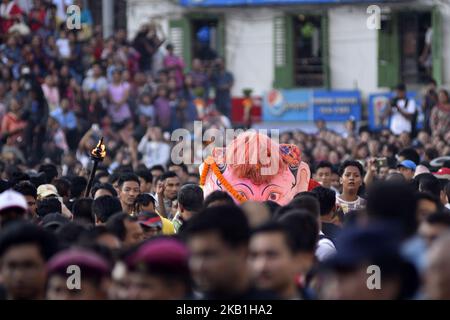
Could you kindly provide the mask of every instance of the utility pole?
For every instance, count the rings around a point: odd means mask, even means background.
[[[102,0],[102,10],[103,32],[103,36],[105,39],[113,35],[114,29],[114,0]]]

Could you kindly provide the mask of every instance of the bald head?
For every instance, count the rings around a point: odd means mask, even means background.
[[[428,263],[425,275],[425,294],[428,299],[439,300],[446,300],[450,299],[450,252],[448,249],[450,246],[450,233],[447,233],[439,238],[431,247],[428,252],[427,261]]]
[[[252,229],[257,227],[263,224],[268,221],[271,217],[270,211],[269,209],[264,203],[251,201],[246,201],[242,206],[242,208],[246,216],[250,226]]]

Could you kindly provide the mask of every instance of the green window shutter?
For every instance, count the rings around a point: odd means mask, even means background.
[[[323,12],[321,19],[321,31],[322,35],[321,39],[322,53],[322,59],[323,69],[324,81],[323,86],[327,89],[331,89],[330,61],[329,50],[329,23],[328,12]]]
[[[433,31],[432,44],[432,63],[433,68],[432,73],[434,78],[439,86],[442,85],[443,77],[442,71],[443,67],[442,54],[442,41],[443,37],[442,30],[442,17],[438,7],[434,7],[432,14],[432,27]]]
[[[188,18],[184,17],[183,18],[169,21],[169,40],[173,45],[175,54],[182,57],[186,66],[186,70],[190,70],[191,66],[192,55],[191,44],[191,33],[190,22]]]
[[[218,41],[217,40],[218,45],[217,52],[219,56],[224,58],[225,60],[226,58],[225,45],[225,20],[223,16],[220,16],[218,19],[217,33]]]
[[[398,18],[397,14],[392,14],[389,21],[383,21],[381,28],[378,32],[378,83],[379,87],[387,87],[394,88],[400,81],[400,54],[398,24]]]
[[[274,65],[275,69],[274,76],[274,88],[292,88],[294,75],[293,66],[293,21],[291,15],[284,15],[286,16],[276,17],[274,21]]]

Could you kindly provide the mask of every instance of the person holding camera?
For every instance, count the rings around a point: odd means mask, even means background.
[[[390,117],[390,129],[393,134],[398,135],[404,132],[412,133],[413,129],[414,122],[417,112],[415,101],[406,97],[406,86],[403,84],[399,84],[396,89],[396,95],[391,101],[390,106],[387,107],[384,117]]]
[[[386,158],[370,158],[366,163],[366,173],[364,177],[364,185],[367,187],[375,181],[383,180],[387,172],[386,173],[386,168],[389,168],[388,163],[388,159]],[[382,168],[384,168],[382,174]]]

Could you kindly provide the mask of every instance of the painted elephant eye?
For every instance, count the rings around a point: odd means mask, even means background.
[[[269,194],[267,200],[273,201],[275,202],[279,200],[281,196],[281,194],[277,192],[272,192],[270,193]]]

